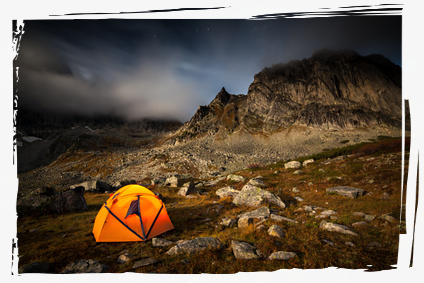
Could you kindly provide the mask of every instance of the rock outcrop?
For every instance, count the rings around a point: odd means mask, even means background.
[[[314,53],[311,58],[299,61],[295,60],[284,64],[278,64],[265,68],[254,76],[254,80],[250,85],[247,95],[237,95],[229,94],[223,87],[209,106],[200,106],[192,119],[183,126],[176,137],[180,140],[184,140],[201,135],[213,135],[219,132],[230,133],[242,129],[252,132],[263,132],[267,133],[287,128],[293,125],[300,125],[323,129],[351,129],[364,126],[379,125],[383,124],[400,127],[402,119],[401,86],[401,67],[397,66],[381,55],[362,56],[353,51],[336,51],[322,50]]]

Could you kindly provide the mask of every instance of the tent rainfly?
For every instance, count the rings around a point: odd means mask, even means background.
[[[96,217],[93,229],[94,238],[98,242],[115,242],[138,241],[146,241],[167,231],[175,229],[167,213],[164,203],[152,192],[146,188],[138,185],[129,185],[123,187],[110,196],[101,208]]]

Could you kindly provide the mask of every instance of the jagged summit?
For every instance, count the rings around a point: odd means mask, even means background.
[[[254,80],[249,87],[247,95],[239,95],[229,94],[223,87],[212,102],[207,106],[201,106],[191,120],[184,125],[180,131],[180,137],[201,135],[206,133],[213,134],[220,132],[230,133],[241,129],[251,132],[269,133],[285,129],[293,125],[298,125],[321,129],[342,130],[373,126],[389,126],[400,127],[402,119],[401,108],[401,67],[394,64],[382,55],[374,54],[362,56],[354,51],[345,51],[317,50],[311,58],[273,65],[265,68],[254,76]]]

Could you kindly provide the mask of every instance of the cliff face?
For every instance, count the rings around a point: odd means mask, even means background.
[[[341,51],[337,52],[324,50],[314,53],[311,58],[267,67],[254,76],[254,80],[250,85],[247,95],[231,95],[223,88],[208,106],[201,106],[197,112],[189,122],[185,124],[180,133],[190,136],[195,136],[206,133],[213,134],[220,131],[227,132],[232,132],[238,129],[244,129],[250,132],[271,132],[281,130],[293,125],[303,125],[323,129],[350,129],[363,126],[384,125],[400,127],[402,119],[401,68],[380,55],[361,56],[352,51]]]

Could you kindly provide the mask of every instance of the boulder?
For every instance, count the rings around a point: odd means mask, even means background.
[[[392,216],[388,214],[384,214],[379,217],[380,219],[388,221],[388,222],[392,222],[397,221],[395,220],[397,219]]]
[[[281,208],[285,208],[286,206],[284,202],[277,196],[269,191],[263,190],[261,188],[253,186],[247,183],[242,189],[238,195],[233,199],[233,203],[237,205],[244,205],[256,207],[269,203],[271,203]]]
[[[277,237],[279,238],[283,238],[285,235],[283,228],[277,225],[272,225],[268,230],[268,234],[271,236]]]
[[[349,229],[347,226],[333,223],[325,221],[322,221],[319,227],[325,230],[330,231],[339,232],[345,234],[351,235],[358,236],[358,234],[350,230]]]
[[[252,225],[269,218],[270,214],[270,212],[269,208],[265,207],[261,207],[253,211],[244,213],[239,215],[238,218],[238,227],[240,228],[244,228],[248,226],[248,225]]]
[[[285,169],[297,169],[301,167],[301,163],[298,161],[292,161],[284,164]]]
[[[241,242],[232,240],[231,245],[232,250],[234,255],[236,259],[258,259],[262,257],[262,254],[257,249],[255,246],[245,242]]]
[[[25,196],[17,198],[17,207],[18,213],[60,213],[76,211],[83,211],[88,209],[84,196],[84,187],[77,187],[74,189],[70,189],[63,191],[57,191],[53,188],[46,188],[38,189]]]
[[[151,185],[159,185],[159,186],[165,183],[166,182],[166,178],[164,177],[156,177],[158,178],[153,178],[155,179],[151,180]]]
[[[239,175],[229,174],[231,175],[227,175],[227,180],[229,180],[237,182],[241,182],[245,180],[245,178]]]
[[[63,274],[82,273],[105,273],[110,269],[107,265],[99,263],[98,261],[92,259],[88,260],[82,259],[69,264],[62,272],[59,273]]]
[[[173,247],[165,253],[168,255],[175,255],[184,254],[189,255],[196,254],[202,252],[206,250],[212,250],[221,249],[223,246],[219,239],[211,237],[205,237],[201,238],[198,238],[180,243]]]
[[[237,196],[240,192],[239,190],[235,190],[234,187],[230,186],[228,186],[217,190],[216,193],[220,198],[229,197],[233,197]]]
[[[337,194],[343,196],[352,198],[356,198],[363,195],[364,194],[364,190],[359,188],[349,187],[344,186],[341,186],[337,187],[327,188],[326,192],[328,193],[326,194]]]
[[[273,253],[267,258],[270,260],[288,260],[297,256],[296,253],[292,252],[280,251],[278,251]]]
[[[23,266],[22,266],[8,275],[0,279],[0,283],[19,282],[26,282],[43,283],[45,282],[54,275],[49,264],[46,262],[32,262],[28,264]]]

